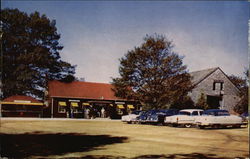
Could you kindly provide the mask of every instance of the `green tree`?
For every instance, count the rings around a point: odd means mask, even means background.
[[[4,9],[1,10],[2,38],[2,46],[1,57],[2,61],[1,65],[3,69],[1,73],[2,79],[2,85],[3,97],[19,94],[20,95],[33,95],[39,98],[43,98],[43,93],[47,80],[60,80],[65,78],[69,75],[74,75],[76,67],[62,60],[58,52],[64,48],[59,43],[60,36],[57,31],[55,19],[51,21],[45,15],[41,15],[37,12],[32,13],[29,15],[16,9]]]
[[[195,105],[194,101],[192,100],[190,96],[187,95],[180,98],[180,99],[175,101],[171,106],[171,108],[175,108],[180,110],[183,109],[191,109],[196,108]]]
[[[205,109],[209,109],[209,107],[207,103],[206,98],[204,93],[201,93],[199,98],[196,104],[196,108],[207,110]]]
[[[249,72],[248,70],[244,72],[245,77],[240,77],[233,75],[229,76],[229,78],[231,81],[231,82],[235,84],[238,89],[239,87],[241,99],[240,100],[234,108],[234,111],[240,114],[244,113],[242,112],[247,112],[248,110],[248,102],[249,96],[248,92],[249,88]]]
[[[167,40],[164,36],[156,34],[151,36],[146,36],[143,43],[139,47],[135,47],[134,49],[129,51],[125,56],[120,59],[120,64],[119,69],[120,77],[116,78],[113,78],[114,91],[116,96],[128,99],[135,99],[140,101],[144,105],[144,109],[150,109],[167,108],[174,102],[185,96],[190,89],[191,85],[190,76],[187,71],[185,65],[183,65],[182,60],[183,58],[173,51],[173,45],[172,41]]]

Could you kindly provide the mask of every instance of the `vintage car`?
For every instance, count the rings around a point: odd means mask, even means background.
[[[197,118],[195,122],[199,128],[211,127],[216,128],[231,126],[234,127],[241,127],[242,123],[243,125],[242,119],[241,117],[234,115],[230,115],[228,111],[227,110],[217,109],[211,109],[204,111],[203,115]]]
[[[137,110],[138,111],[132,111],[131,114],[122,116],[121,121],[123,122],[132,123],[132,120],[133,122],[136,118],[137,117],[138,117],[141,111]]]
[[[165,117],[164,123],[166,124],[164,125],[172,125],[174,127],[180,126],[184,126],[188,128],[194,125],[195,125],[195,121],[197,117],[201,116],[204,110],[200,109],[183,109],[182,111],[181,109],[177,115],[169,116]]]
[[[136,118],[133,122],[133,123],[144,124],[145,124],[148,118],[149,114],[153,113],[155,111],[153,110],[150,110],[146,111],[142,111],[138,117],[136,117]]]
[[[243,120],[244,125],[248,125],[249,121],[249,116],[248,112],[245,112],[240,115],[240,116]]]
[[[148,115],[147,120],[146,122],[150,124],[159,124],[163,125],[164,124],[164,120],[166,116],[170,116],[178,114],[179,111],[176,109],[164,109],[160,110],[157,110],[152,113]]]

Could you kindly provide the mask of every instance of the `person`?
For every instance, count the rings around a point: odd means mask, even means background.
[[[85,118],[88,119],[89,119],[89,109],[87,107],[85,110]]]
[[[101,117],[104,118],[105,118],[105,111],[104,107],[102,107],[101,112]]]
[[[70,112],[71,110],[71,116],[69,117],[74,118],[74,112],[72,108],[71,108]]]

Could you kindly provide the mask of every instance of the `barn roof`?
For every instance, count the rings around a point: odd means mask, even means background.
[[[191,77],[191,81],[194,86],[198,84],[205,79],[214,72],[218,69],[220,68],[218,67],[214,67],[216,68],[211,68],[197,71],[191,72],[190,73]]]
[[[190,73],[191,77],[191,81],[193,85],[194,86],[198,85],[201,82],[217,70],[219,69],[228,79],[234,86],[238,91],[240,91],[239,89],[231,80],[219,67],[214,67],[216,68],[211,68],[197,71],[191,72]]]
[[[15,96],[11,96],[4,99],[1,103],[2,104],[12,104],[21,105],[19,104],[24,105],[43,105],[43,103],[42,102],[37,100],[34,98],[29,96],[19,95],[13,95]]]
[[[86,82],[78,81],[74,81],[70,83],[66,83],[58,81],[50,81],[48,85],[49,90],[48,92],[50,97],[54,97],[71,98],[79,98],[88,99],[107,100],[124,100],[115,96],[113,90],[112,92],[112,88],[114,88],[111,84],[103,83]]]

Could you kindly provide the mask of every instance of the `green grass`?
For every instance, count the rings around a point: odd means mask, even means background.
[[[117,121],[104,121],[64,120],[6,120],[1,120],[1,152],[2,156],[18,158],[40,158],[70,158],[74,157],[89,158],[163,158],[224,158],[249,157],[249,141],[248,128],[232,129],[212,129],[202,130],[194,128],[175,128],[164,126],[140,125],[127,124]]]

